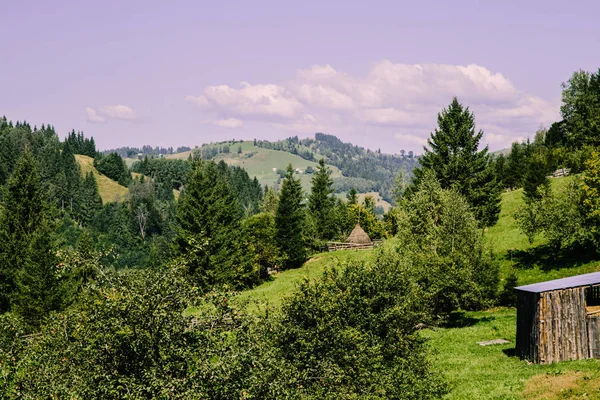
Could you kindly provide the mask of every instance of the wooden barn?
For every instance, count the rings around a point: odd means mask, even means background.
[[[515,288],[518,296],[517,311],[517,323],[516,352],[520,357],[536,363],[547,364],[561,361],[592,358],[600,358],[600,272],[554,280]]]

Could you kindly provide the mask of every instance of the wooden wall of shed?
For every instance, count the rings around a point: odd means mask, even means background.
[[[589,358],[590,345],[588,339],[588,330],[585,305],[585,288],[581,287],[541,293],[538,301],[539,317],[539,325],[537,357],[533,357],[533,361],[546,364],[554,362]]]
[[[600,316],[595,315],[593,316],[588,316],[587,321],[587,325],[589,344],[589,354],[590,358],[600,358]]]
[[[516,347],[516,352],[521,358],[536,362],[538,355],[538,348],[539,326],[538,304],[539,294],[521,291],[517,291],[517,324]]]

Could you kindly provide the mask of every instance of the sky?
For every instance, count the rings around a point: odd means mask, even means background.
[[[403,1],[207,1],[66,1],[3,1],[0,33],[0,114],[14,121],[27,120],[31,125],[52,124],[63,138],[72,128],[94,137],[100,149],[128,146],[191,146],[233,139],[283,139],[290,136],[311,137],[317,132],[333,134],[345,141],[389,153],[412,150],[420,154],[428,136],[435,129],[438,113],[456,97],[474,113],[478,129],[484,130],[483,144],[494,150],[509,146],[514,141],[533,136],[537,129],[560,119],[561,84],[576,70],[597,71],[600,66],[600,1],[507,0]]]

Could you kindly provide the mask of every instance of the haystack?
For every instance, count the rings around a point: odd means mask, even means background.
[[[371,240],[364,230],[363,230],[359,224],[357,224],[349,236],[346,241],[346,243],[361,244],[370,244]]]

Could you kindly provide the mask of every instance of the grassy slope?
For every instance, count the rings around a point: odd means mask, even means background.
[[[600,270],[600,263],[594,260],[590,261],[575,259],[563,261],[562,266],[547,266],[534,264],[534,265],[525,264],[518,254],[545,244],[541,238],[536,238],[531,245],[527,238],[519,229],[515,220],[514,215],[520,207],[524,206],[522,189],[502,194],[502,208],[499,221],[496,225],[490,228],[486,235],[486,239],[497,257],[501,265],[502,276],[507,276],[515,267],[518,275],[520,285],[561,278]],[[551,179],[552,189],[556,191],[563,190],[569,183],[573,181],[574,177]],[[565,264],[569,268],[564,268]]]
[[[95,176],[98,186],[99,192],[103,202],[104,203],[119,201],[123,201],[128,193],[128,189],[100,173],[93,167],[93,159],[90,157],[82,155],[75,155],[76,159],[80,166],[82,173],[86,174],[91,171]]]
[[[516,310],[512,308],[466,313],[457,319],[455,327],[424,330],[422,334],[430,340],[435,366],[451,384],[452,391],[446,398],[453,399],[516,399],[520,398],[541,399],[558,399],[578,397],[600,400],[600,360],[590,360],[562,363],[545,366],[530,364],[514,356],[514,349],[516,329]],[[515,224],[513,214],[523,205],[522,190],[502,194],[502,210],[499,222],[486,233],[486,239],[493,248],[496,256],[501,262],[503,277],[516,266],[520,285],[600,270],[599,262],[580,263],[568,268],[545,270],[538,267],[525,268],[509,256],[509,250],[524,251],[544,243],[538,239],[531,245]],[[280,273],[270,282],[241,294],[240,301],[251,301],[250,312],[257,312],[261,305],[269,304],[269,309],[277,309],[281,304],[281,300],[294,289],[295,285],[304,279],[318,276],[325,268],[338,262],[357,258],[368,261],[373,252],[341,251],[334,253],[326,253],[317,255],[300,269]],[[475,343],[498,338],[509,340],[509,344],[481,347]],[[572,178],[552,180],[553,188],[557,190],[566,186]]]
[[[235,301],[242,302],[250,301],[250,311],[255,312],[260,308],[267,306],[271,309],[279,309],[285,296],[291,294],[299,283],[306,279],[312,279],[318,277],[322,274],[326,267],[332,267],[340,263],[351,260],[368,260],[372,254],[370,251],[352,250],[345,250],[332,253],[323,253],[315,255],[301,268],[284,271],[274,275],[272,280],[253,289],[242,292]]]

